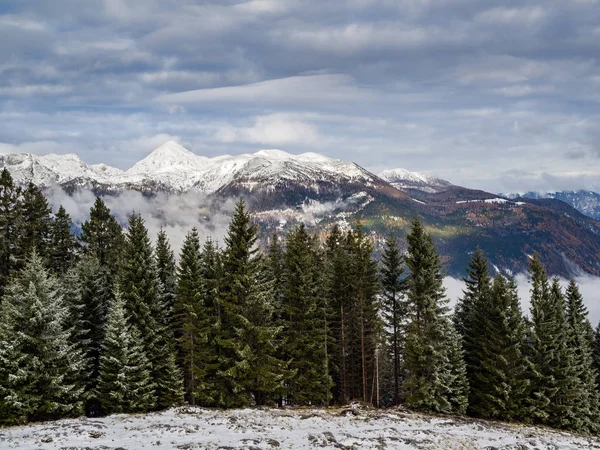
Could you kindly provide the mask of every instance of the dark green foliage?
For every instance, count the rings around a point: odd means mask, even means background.
[[[153,251],[143,219],[138,215],[132,214],[129,219],[128,228],[122,252],[118,283],[130,324],[141,333],[144,351],[150,362],[150,373],[156,388],[157,407],[164,408],[180,402],[182,394],[182,379],[178,369],[175,364],[173,337],[170,329],[161,323],[159,319],[165,316],[165,309],[160,293],[160,284],[157,273]]]
[[[119,255],[124,243],[122,229],[102,199],[98,197],[90,211],[90,219],[82,224],[82,230],[81,239],[86,245],[85,249],[86,253],[95,255],[102,266],[108,268],[114,276],[119,266]]]
[[[588,313],[577,285],[574,280],[570,280],[565,294],[567,306],[567,319],[570,329],[569,350],[572,354],[574,367],[579,383],[579,394],[575,406],[575,413],[579,422],[577,429],[583,431],[598,432],[598,421],[600,417],[598,392],[596,388],[596,381],[597,373],[594,367],[593,354],[594,331],[588,319]]]
[[[184,384],[186,400],[193,405],[197,403],[196,399],[200,396],[200,401],[205,404],[210,404],[211,395],[204,384],[208,374],[206,372],[207,366],[213,358],[209,354],[209,342],[208,329],[211,324],[211,318],[207,313],[204,303],[204,283],[203,279],[199,235],[194,227],[184,241],[181,251],[177,279],[178,285],[174,318],[176,325],[176,334],[178,342],[178,356],[179,364],[183,368]]]
[[[287,402],[295,405],[310,404],[327,404],[331,396],[332,381],[330,376],[327,349],[327,314],[325,298],[320,294],[319,275],[321,266],[315,239],[308,234],[303,224],[288,234],[283,263],[282,285],[283,289],[283,313],[284,341],[282,349],[282,358],[290,362],[290,370],[295,374],[286,384]]]
[[[592,347],[592,351],[593,365],[595,369],[597,375],[596,382],[597,389],[600,389],[600,322],[594,330],[594,338]]]
[[[20,188],[16,187],[10,174],[5,168],[0,175],[0,296],[2,295],[11,273],[16,269],[17,265],[16,255],[20,253],[20,243],[22,231],[22,225],[21,202],[20,200],[21,192]]]
[[[48,254],[49,266],[56,274],[62,274],[66,273],[68,269],[72,267],[78,259],[80,247],[76,236],[71,230],[72,226],[72,222],[70,217],[62,206],[60,206],[55,216],[50,228],[50,242]]]
[[[21,258],[22,262],[35,248],[41,258],[47,259],[50,252],[51,211],[47,200],[38,187],[31,182],[22,193],[22,216],[23,226],[20,246],[21,254],[16,258]]]
[[[487,307],[492,304],[490,280],[488,268],[489,264],[482,251],[478,247],[467,269],[467,277],[463,277],[466,288],[463,292],[463,296],[458,300],[453,318],[454,325],[461,339],[468,379],[471,387],[469,401],[469,411],[479,411],[478,403],[480,399],[481,389],[485,391],[486,387],[481,385],[478,379],[481,375],[482,368],[480,359],[482,355],[480,353],[483,339],[487,339],[487,332],[484,314]],[[476,387],[479,382],[479,388]]]
[[[268,314],[273,302],[272,287],[264,286],[261,277],[262,265],[255,246],[257,229],[255,225],[251,224],[250,215],[246,212],[244,200],[239,199],[225,241],[225,248],[223,254],[223,273],[219,287],[216,326],[217,376],[214,385],[218,394],[215,404],[227,407],[248,405],[254,402],[262,402],[277,393],[281,374],[275,372],[281,365],[275,361],[274,355],[264,355],[268,348],[257,348],[269,336],[273,337],[276,330],[270,322]],[[245,343],[242,335],[251,341]]]
[[[174,329],[173,312],[176,295],[177,284],[175,259],[165,231],[161,228],[157,236],[156,249],[155,251],[157,272],[160,283],[160,290],[165,312],[164,317],[160,318],[162,324],[173,330]]]
[[[348,270],[349,296],[346,339],[347,345],[345,351],[348,386],[347,397],[351,399],[356,399],[373,404],[377,395],[374,382],[376,373],[375,356],[382,343],[382,324],[378,316],[379,306],[379,284],[377,263],[372,257],[373,248],[361,225],[357,224],[352,231],[348,233],[346,241],[349,260]]]
[[[502,275],[497,275],[490,289],[484,296],[478,296],[472,306],[472,314],[464,333],[469,339],[469,360],[473,366],[468,367],[470,391],[470,399],[469,411],[475,416],[493,419],[508,420],[515,420],[523,417],[525,404],[529,385],[528,374],[529,365],[524,353],[525,327],[514,280],[507,281]]]
[[[535,421],[559,428],[580,429],[582,419],[577,417],[576,405],[581,395],[581,387],[577,375],[573,353],[569,347],[571,334],[566,315],[566,304],[557,278],[549,285],[545,271],[536,255],[530,262],[531,288],[531,312],[533,335],[532,351],[533,375],[532,384],[533,388],[530,415]]]
[[[155,387],[152,380],[150,363],[144,351],[144,345],[139,331],[126,318],[127,313],[121,296],[117,294],[112,302],[109,311],[105,337],[102,347],[102,354],[100,358],[100,374],[97,390],[102,409],[107,413],[124,413],[143,412],[153,409],[156,404]]]
[[[408,325],[404,356],[405,361],[406,379],[404,386],[407,406],[417,409],[438,412],[464,412],[466,405],[466,395],[467,389],[464,363],[457,354],[460,350],[456,343],[458,336],[453,330],[448,314],[447,302],[442,284],[443,278],[440,261],[431,236],[424,229],[418,218],[413,221],[411,232],[407,237],[408,243],[408,253],[405,260],[410,273],[407,279],[408,311],[410,321]]]
[[[333,401],[338,404],[346,404],[348,388],[346,357],[347,338],[346,340],[347,319],[349,312],[350,285],[349,281],[350,259],[345,236],[336,223],[332,229],[326,240],[323,273],[323,285],[328,307],[328,330],[330,334],[327,350],[329,365],[329,373],[332,379],[333,385],[332,389]]]
[[[95,394],[99,373],[99,360],[104,339],[107,312],[113,298],[113,286],[110,280],[110,274],[106,268],[101,267],[96,257],[92,255],[85,255],[78,264],[64,275],[61,285],[61,289],[70,313],[72,343],[79,348],[85,358],[86,366],[85,370],[82,374],[82,378],[86,391],[86,415],[93,416],[100,414],[100,406]]]
[[[70,332],[68,325],[69,312],[60,293],[56,279],[47,273],[41,258],[33,250],[23,270],[7,287],[0,315],[0,392],[1,404],[0,419],[6,423],[13,423],[28,420],[43,420],[81,414],[83,407],[83,387],[79,381],[83,363],[82,356],[76,347],[69,342]]]
[[[384,303],[382,309],[386,327],[388,331],[387,336],[389,348],[389,352],[393,362],[393,371],[394,391],[393,404],[397,405],[400,401],[401,367],[401,361],[403,345],[406,316],[406,304],[404,300],[405,283],[402,278],[404,273],[403,260],[399,250],[397,239],[393,235],[389,235],[386,241],[385,249],[382,256],[381,280]]]

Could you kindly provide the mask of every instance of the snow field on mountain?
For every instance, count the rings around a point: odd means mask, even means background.
[[[165,449],[343,449],[521,449],[583,449],[600,448],[600,440],[540,428],[448,417],[433,417],[396,410],[332,409],[245,409],[224,411],[189,407],[181,407],[158,413],[134,415],[115,415],[99,419],[85,418],[64,420],[0,429],[0,448],[37,449],[140,449],[144,448]]]

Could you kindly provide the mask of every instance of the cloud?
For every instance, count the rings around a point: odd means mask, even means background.
[[[323,74],[321,75],[306,75],[267,80],[243,85],[195,90],[165,95],[157,98],[158,102],[170,104],[197,105],[220,103],[230,103],[260,105],[281,105],[334,102],[349,102],[362,101],[374,98],[374,92],[367,89],[355,86],[351,77],[340,74]]]
[[[178,137],[195,152],[211,156],[242,153],[272,145],[291,152],[316,151],[332,157],[351,159],[373,171],[394,167],[437,173],[453,182],[490,191],[505,190],[504,173],[519,171],[561,178],[566,172],[585,175],[573,187],[587,188],[597,177],[593,170],[600,152],[593,124],[600,123],[598,32],[600,10],[595,0],[565,2],[534,0],[496,5],[474,0],[330,0],[256,0],[194,3],[186,0],[89,0],[83,9],[77,0],[7,0],[0,11],[0,141],[18,151],[34,142],[54,142],[38,146],[60,152],[75,151],[88,163],[103,162],[126,169],[146,153],[154,135]],[[523,190],[532,180],[511,178],[515,190]]]
[[[318,131],[316,126],[300,121],[291,119],[283,115],[278,114],[274,115],[253,117],[253,125],[246,127],[223,126],[216,131],[215,136],[216,140],[227,143],[242,142],[256,143],[268,145],[285,145],[301,143],[304,144],[310,144],[316,141],[319,137]]]
[[[159,194],[151,198],[146,197],[137,191],[126,191],[117,196],[106,196],[102,198],[121,225],[126,226],[128,218],[133,212],[140,214],[144,220],[149,231],[150,237],[154,240],[161,227],[166,231],[173,249],[178,253],[188,232],[195,226],[202,240],[209,237],[222,244],[228,228],[234,210],[235,200],[231,199],[222,203],[216,203],[210,199],[197,193],[175,195]],[[54,212],[62,205],[75,223],[80,224],[89,219],[89,210],[93,205],[96,197],[90,190],[81,190],[69,196],[60,187],[51,187],[45,193]]]

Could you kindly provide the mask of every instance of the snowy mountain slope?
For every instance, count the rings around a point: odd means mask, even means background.
[[[263,150],[256,153],[233,156],[226,155],[213,158],[196,155],[175,142],[169,141],[155,150],[128,170],[124,171],[102,164],[88,166],[75,155],[46,155],[18,154],[0,155],[0,167],[8,167],[17,183],[24,184],[30,181],[39,186],[46,187],[56,184],[62,185],[73,184],[77,186],[92,188],[100,186],[106,189],[116,190],[142,186],[150,186],[175,192],[195,191],[213,193],[233,182],[239,182],[250,190],[265,184],[272,189],[278,184],[284,182],[300,183],[307,187],[324,180],[331,183],[358,182],[370,185],[382,181],[355,163],[333,159],[313,153],[294,155],[278,150]]]
[[[497,423],[452,417],[429,416],[393,410],[248,409],[223,411],[189,407],[142,415],[115,415],[103,418],[64,420],[0,429],[0,447],[27,449],[79,448],[98,449],[122,448],[130,450],[146,448],[165,449],[215,449],[219,448],[240,449],[340,449],[489,449],[550,449],[581,450],[599,447],[599,440],[551,430],[512,424]]]
[[[398,189],[414,189],[430,193],[440,192],[452,186],[450,182],[431,176],[416,172],[411,172],[405,169],[399,168],[386,170],[380,173],[379,177],[388,182]]]
[[[511,198],[548,199],[559,200],[566,203],[576,209],[583,214],[594,219],[600,220],[600,194],[596,192],[584,190],[572,191],[568,191],[546,192],[548,193],[529,192],[518,194],[508,194],[507,196]]]

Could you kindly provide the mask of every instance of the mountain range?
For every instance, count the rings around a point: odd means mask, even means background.
[[[75,154],[58,155],[8,154],[0,156],[0,167],[6,167],[19,185],[31,182],[43,188],[59,185],[70,194],[80,189],[90,189],[98,195],[116,195],[127,190],[137,190],[149,196],[162,192],[171,195],[194,192],[211,197],[216,205],[228,199],[242,196],[246,198],[264,236],[276,230],[284,231],[302,221],[324,234],[335,222],[346,228],[358,219],[371,234],[377,250],[381,249],[386,236],[392,232],[402,237],[408,230],[413,217],[420,215],[437,243],[447,271],[451,275],[462,275],[473,251],[479,245],[489,257],[493,270],[507,274],[526,271],[529,256],[538,251],[550,274],[569,276],[584,273],[600,276],[600,222],[579,212],[572,206],[558,199],[513,198],[458,186],[434,177],[401,169],[387,170],[377,175],[352,162],[329,158],[315,153],[294,155],[278,150],[262,150],[256,153],[212,158],[197,155],[171,140],[125,171],[103,164],[87,165]]]

